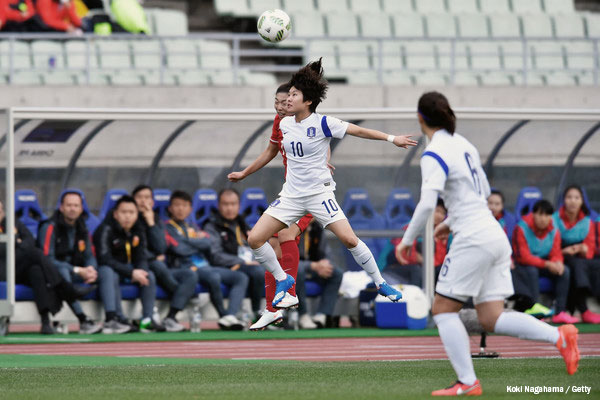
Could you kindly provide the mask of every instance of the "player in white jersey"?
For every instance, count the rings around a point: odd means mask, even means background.
[[[510,272],[511,258],[511,248],[503,229],[488,209],[486,200],[490,193],[490,187],[481,163],[477,149],[466,139],[455,132],[455,116],[446,98],[441,93],[431,92],[420,97],[418,108],[418,118],[422,132],[431,140],[421,158],[422,183],[420,200],[397,252],[402,258],[422,229],[435,207],[438,196],[442,197],[448,210],[448,219],[437,226],[434,233],[436,237],[446,236],[452,230],[453,240],[440,272],[432,312],[447,354],[459,380],[449,388],[433,391],[432,395],[479,395],[482,390],[473,368],[467,331],[458,316],[458,312],[466,301],[472,296],[481,326],[487,331],[556,344],[565,361],[568,373],[572,375],[576,371],[579,359],[577,344],[577,328],[572,325],[564,325],[559,328],[553,327],[524,313],[504,311],[504,300],[514,293]]]
[[[283,138],[282,143],[287,156],[287,177],[278,199],[273,201],[249,234],[248,241],[256,259],[271,273],[277,281],[273,307],[286,308],[298,302],[288,292],[294,283],[294,278],[285,273],[278,262],[272,247],[267,242],[275,233],[297,221],[309,212],[321,225],[334,233],[350,251],[357,262],[364,268],[374,281],[380,293],[393,301],[399,300],[402,296],[400,292],[386,284],[381,275],[371,251],[354,233],[343,212],[336,201],[334,193],[335,187],[331,172],[327,165],[329,144],[332,137],[340,139],[347,133],[351,135],[374,140],[387,140],[399,147],[406,148],[417,144],[407,136],[394,136],[378,131],[364,128],[330,117],[323,116],[315,113],[316,108],[324,97],[327,89],[327,82],[322,78],[323,72],[320,60],[309,64],[294,74],[290,82],[291,87],[288,99],[288,110],[293,116],[283,118],[280,124]]]

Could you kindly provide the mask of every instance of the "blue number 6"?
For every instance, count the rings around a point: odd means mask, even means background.
[[[464,156],[469,169],[471,173],[474,185],[474,187],[478,194],[481,195],[481,186],[480,181],[477,170],[476,168],[473,168],[473,161],[472,157],[469,153],[465,152]]]

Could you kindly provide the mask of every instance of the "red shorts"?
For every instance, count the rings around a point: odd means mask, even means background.
[[[296,222],[296,224],[300,230],[300,235],[298,235],[298,239],[301,234],[305,232],[308,226],[311,222],[313,218],[312,214],[306,214],[306,215]],[[274,237],[278,237],[278,233],[272,236]]]

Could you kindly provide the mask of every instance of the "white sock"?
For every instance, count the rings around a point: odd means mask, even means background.
[[[464,325],[460,319],[458,313],[442,313],[432,317],[436,324],[447,355],[458,377],[459,381],[466,385],[473,385],[477,379],[475,374],[470,351],[470,346],[468,334]]]
[[[374,282],[378,286],[384,282],[374,257],[370,250],[363,241],[359,239],[358,244],[356,247],[349,249],[355,260],[369,275]]]
[[[252,249],[254,256],[259,263],[268,271],[272,274],[277,281],[281,281],[287,279],[287,274],[283,270],[280,265],[278,261],[275,253],[273,249],[270,244],[267,242],[260,247],[256,249]]]
[[[557,327],[550,326],[546,323],[541,321],[530,315],[519,312],[503,312],[497,320],[493,332],[501,334],[508,335],[524,339],[543,341],[555,344],[559,338],[559,332]]]

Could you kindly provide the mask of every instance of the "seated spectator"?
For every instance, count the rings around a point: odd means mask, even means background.
[[[507,219],[506,213],[504,207],[505,199],[503,194],[500,190],[493,189],[490,195],[487,200],[488,202],[488,207],[491,211],[493,215],[500,224],[511,241],[512,238],[514,225],[513,227],[514,222]]]
[[[53,31],[81,34],[81,21],[76,12],[74,1],[70,0],[36,0],[36,9],[42,23],[42,30]]]
[[[152,187],[145,185],[138,185],[132,193],[138,207],[139,215],[138,220],[144,233],[147,246],[147,256],[149,268],[155,275],[158,284],[166,290],[171,296],[171,304],[169,312],[163,323],[168,332],[178,332],[186,329],[176,320],[176,314],[185,308],[188,301],[194,294],[197,281],[197,276],[192,270],[185,268],[169,269],[166,263],[166,257],[167,245],[165,235],[166,231],[164,225],[157,214],[153,212],[154,203]]]
[[[69,282],[83,282],[87,284],[98,282],[100,286],[113,284],[111,282],[99,281],[97,270],[97,263],[92,251],[92,247],[90,238],[83,215],[83,208],[81,194],[74,192],[67,192],[62,195],[60,206],[51,218],[40,225],[38,237],[38,244],[54,266],[65,280]],[[80,334],[93,334],[102,330],[102,326],[94,322],[85,315],[80,303],[76,301],[68,304],[80,322]]]
[[[28,23],[35,15],[35,9],[32,0],[0,0],[0,31],[9,32],[25,32],[30,30]]]
[[[214,213],[204,225],[204,229],[213,239],[212,257],[213,265],[241,272],[247,276],[249,280],[252,311],[256,317],[261,310],[261,302],[263,297],[265,281],[264,270],[257,261],[253,260],[251,251],[247,243],[247,234],[250,230],[240,213],[240,198],[238,192],[232,189],[225,189],[220,192],[218,198],[218,212]]]
[[[328,248],[324,239],[324,229],[313,219],[300,239],[300,259],[296,284],[296,292],[299,299],[298,313],[299,317],[298,323],[300,328],[305,329],[323,328],[331,325],[332,315],[338,298],[338,294],[343,275],[341,270],[332,265],[331,261],[327,258]],[[321,285],[323,289],[316,312],[312,317],[308,314],[306,290],[306,280],[315,281]]]
[[[159,322],[152,319],[156,295],[156,280],[154,274],[149,269],[147,259],[147,245],[145,241],[145,233],[140,224],[137,223],[138,215],[137,205],[132,197],[125,195],[118,200],[113,210],[96,230],[93,236],[98,262],[103,267],[110,267],[122,281],[139,285],[142,304],[142,318],[139,324],[140,331],[164,331],[165,329]],[[109,331],[114,330],[119,334],[122,329],[122,325],[116,318],[115,290],[120,293],[118,285],[108,287],[112,289],[101,293],[105,307],[106,315],[105,329]]]
[[[401,238],[397,238],[392,240],[395,249],[394,254],[388,257],[388,264],[382,273],[387,282],[391,284],[404,283],[422,287],[422,268],[423,258],[421,253],[422,239],[420,236],[413,244],[413,246],[407,254],[400,254],[399,249]],[[447,252],[448,242],[447,238],[441,239],[435,238],[434,263],[436,275],[436,280]],[[434,226],[438,225],[445,220],[447,213],[443,200],[439,198],[434,213]]]
[[[53,266],[48,257],[44,256],[42,250],[36,247],[35,239],[29,230],[20,220],[16,218],[15,223],[15,283],[28,285],[32,288],[37,309],[41,319],[41,334],[51,334],[55,333],[50,323],[50,313],[54,315],[61,310],[63,300],[71,303],[85,296],[95,289],[93,286],[83,287],[75,286],[63,278]],[[0,281],[6,281],[6,242],[1,242],[0,247]],[[5,213],[2,202],[0,202],[0,233],[6,232],[6,224]]]
[[[248,278],[242,272],[224,268],[214,267],[208,263],[213,261],[212,249],[213,241],[206,232],[202,231],[195,225],[186,221],[192,213],[192,198],[188,193],[181,191],[174,191],[171,196],[168,209],[171,218],[167,225],[168,265],[173,268],[190,269],[196,273],[198,281],[203,285],[208,288],[212,304],[214,305],[220,317],[218,323],[221,329],[242,330],[245,326],[236,315],[240,312],[242,304],[248,285]],[[223,295],[221,288],[221,282],[230,287],[228,308],[225,310]]]
[[[513,238],[513,253],[516,266],[512,271],[513,283],[517,300],[514,308],[518,311],[541,317],[552,315],[551,311],[539,303],[539,276],[545,276],[551,278],[555,285],[555,299],[553,323],[575,323],[579,320],[566,313],[566,304],[570,281],[570,269],[564,265],[561,249],[561,234],[552,222],[553,206],[546,200],[540,200],[534,204],[532,212],[521,219],[514,231]]]
[[[594,260],[595,248],[595,226],[589,215],[589,211],[583,200],[583,194],[581,188],[575,184],[565,188],[563,195],[563,206],[553,214],[553,223],[560,230],[562,251],[565,264],[570,267],[572,278],[572,285],[569,292],[569,303],[571,309],[577,309],[581,314],[584,323],[600,324],[600,315],[589,310],[586,303],[588,295],[600,296],[598,277],[600,270],[600,260]]]

